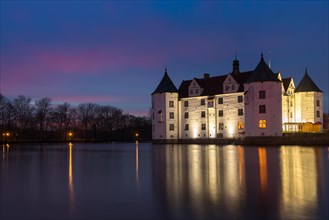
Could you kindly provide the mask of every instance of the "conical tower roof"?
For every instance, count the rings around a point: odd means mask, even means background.
[[[269,81],[275,81],[275,82],[279,81],[272,71],[266,63],[263,58],[263,54],[261,54],[261,59],[254,71],[252,73],[248,80],[247,79],[246,83],[258,82]]]
[[[152,95],[158,93],[165,93],[167,92],[178,93],[178,91],[176,87],[170,78],[167,73],[167,69],[165,69],[165,72],[163,77],[159,84],[155,90],[152,94]]]
[[[307,72],[307,68],[305,71],[305,73],[302,79],[295,90],[295,92],[311,92],[309,91],[316,92],[322,92],[310,77]]]

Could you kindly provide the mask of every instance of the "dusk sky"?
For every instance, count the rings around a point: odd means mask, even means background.
[[[1,67],[1,86],[0,91],[5,97],[15,98],[19,95],[28,96],[35,100],[45,97],[51,97],[54,104],[68,102],[74,105],[82,103],[94,103],[119,107],[125,112],[137,115],[147,115],[151,102],[151,94],[160,81],[167,66],[169,75],[177,87],[184,80],[203,76],[207,71],[211,76],[228,74],[232,69],[232,63],[236,50],[241,71],[253,70],[259,62],[262,50],[265,60],[269,61],[269,50],[271,59],[271,67],[274,72],[280,71],[283,77],[293,77],[296,87],[303,76],[306,66],[310,76],[324,93],[324,111],[328,112],[329,63],[328,51],[329,1],[287,1],[273,2],[185,1],[167,3],[160,1],[9,1],[0,0],[1,23],[1,45],[0,49]]]

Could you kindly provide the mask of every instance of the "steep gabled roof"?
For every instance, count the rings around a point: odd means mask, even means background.
[[[238,91],[239,92],[245,91],[244,90],[244,85],[243,85],[248,79],[251,75],[253,71],[248,71],[244,72],[234,73],[231,74],[234,79],[240,84]]]
[[[261,55],[261,59],[257,66],[249,78],[245,83],[259,82],[268,81],[273,81],[278,82],[280,81],[275,75],[266,63],[263,58],[263,55]]]
[[[156,93],[162,93],[169,92],[178,93],[178,91],[176,87],[170,78],[167,73],[167,69],[165,69],[165,73],[162,79],[159,84],[155,90],[152,94],[152,95]]]
[[[322,92],[314,82],[309,76],[306,68],[305,73],[302,79],[295,90],[295,92],[311,92],[309,91],[316,92]]]
[[[290,84],[292,79],[291,77],[287,78],[283,78],[282,80],[285,93],[289,87]]]

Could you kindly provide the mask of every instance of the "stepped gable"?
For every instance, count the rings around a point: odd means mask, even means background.
[[[248,80],[244,83],[260,82],[269,81],[280,82],[280,81],[266,63],[264,59],[263,58],[263,54],[261,54],[261,59],[260,61],[253,72],[252,73]]]
[[[287,78],[283,78],[282,80],[285,93],[289,87],[290,83],[292,79],[293,78],[289,77]]]
[[[152,94],[152,95],[158,93],[164,93],[168,92],[177,93],[178,91],[176,87],[170,78],[167,73],[167,69],[166,67],[164,75],[162,79],[159,84],[155,90]]]
[[[305,73],[302,79],[295,90],[295,92],[322,92],[314,82],[309,76],[306,68]]]

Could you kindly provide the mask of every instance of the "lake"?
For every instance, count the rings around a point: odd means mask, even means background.
[[[0,176],[0,220],[13,219],[329,219],[329,147],[310,147],[292,146],[270,147],[248,147],[232,145],[219,146],[215,145],[153,145],[149,143],[124,143],[90,144],[75,143],[71,144],[2,144]]]

